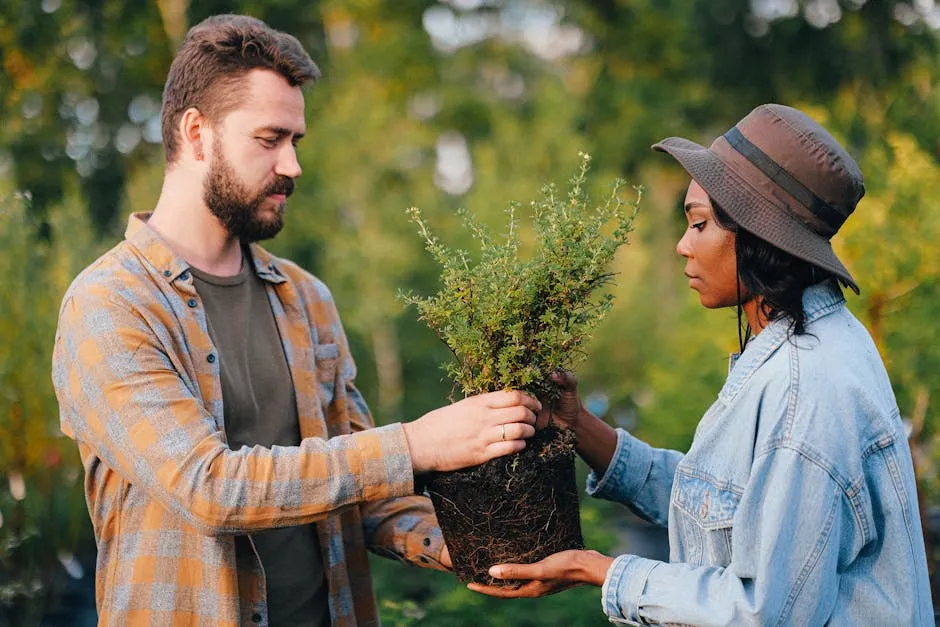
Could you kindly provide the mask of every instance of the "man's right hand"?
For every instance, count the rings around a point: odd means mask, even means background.
[[[412,422],[403,424],[415,473],[455,470],[479,464],[494,458],[520,451],[525,447],[525,439],[535,434],[536,413],[543,408],[537,399],[518,391],[500,391],[471,397],[433,411]]]

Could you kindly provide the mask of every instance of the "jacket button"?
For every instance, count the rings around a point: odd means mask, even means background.
[[[181,273],[179,278],[184,281],[188,280],[189,278],[189,274],[188,270]]]
[[[207,357],[208,364],[209,363],[214,363],[216,359],[215,355],[210,353]]]
[[[423,543],[426,547],[430,546],[431,542],[430,538],[424,538]]]
[[[169,270],[165,270],[164,272],[164,276],[169,277],[171,276],[172,272]]]
[[[261,623],[262,621],[262,617],[260,613],[254,613],[251,617],[252,622],[257,623]]]
[[[192,299],[189,299],[187,304],[188,304],[189,307],[194,308],[197,306],[197,302],[195,299],[191,298]]]

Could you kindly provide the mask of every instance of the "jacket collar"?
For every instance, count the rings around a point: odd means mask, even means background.
[[[727,403],[735,396],[758,368],[788,339],[790,322],[786,319],[779,319],[772,322],[759,334],[748,342],[743,353],[731,353],[729,360],[729,374],[718,397]],[[844,297],[838,286],[830,281],[808,287],[803,293],[803,307],[806,314],[806,327],[813,323],[845,305]]]

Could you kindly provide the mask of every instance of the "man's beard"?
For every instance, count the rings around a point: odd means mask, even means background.
[[[273,194],[282,194],[289,197],[293,192],[294,180],[281,174],[269,185],[256,195],[252,195],[238,179],[233,169],[221,154],[221,147],[217,144],[213,152],[213,158],[204,188],[204,200],[210,211],[232,235],[243,241],[254,242],[272,238],[282,229],[284,221],[284,203],[277,207],[273,217],[265,218],[260,215],[260,206]]]

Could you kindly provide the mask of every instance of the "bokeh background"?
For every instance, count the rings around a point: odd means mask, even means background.
[[[0,439],[0,625],[94,625],[94,544],[82,494],[82,472],[74,445],[60,435],[49,361],[60,299],[74,274],[121,238],[127,214],[152,208],[162,180],[159,114],[162,83],[175,50],[189,26],[219,11],[248,13],[299,37],[323,69],[324,77],[307,95],[308,134],[299,151],[304,173],[289,204],[287,228],[269,247],[314,271],[333,288],[360,367],[360,384],[380,424],[412,418],[446,402],[451,390],[438,367],[448,351],[394,299],[399,288],[428,294],[437,288],[437,270],[403,212],[418,205],[449,244],[469,244],[452,211],[463,205],[499,229],[509,201],[529,202],[544,182],[563,183],[576,169],[579,150],[592,154],[597,189],[618,175],[647,188],[633,241],[618,258],[615,308],[590,345],[579,373],[591,409],[657,445],[683,449],[720,386],[737,339],[734,312],[702,310],[686,284],[674,246],[684,227],[680,204],[687,179],[671,160],[648,149],[658,139],[677,134],[708,143],[760,102],[781,102],[802,108],[834,132],[859,160],[869,191],[835,243],[863,290],[848,303],[873,334],[887,364],[915,454],[932,574],[940,529],[940,486],[935,468],[940,455],[940,343],[936,334],[940,286],[940,8],[931,0],[438,0],[3,0],[0,4]],[[450,577],[372,560],[385,625],[604,625],[597,589],[576,589],[546,600],[501,602],[472,594]],[[663,555],[663,536],[638,524],[621,508],[584,499],[582,511],[588,543],[601,551]]]

